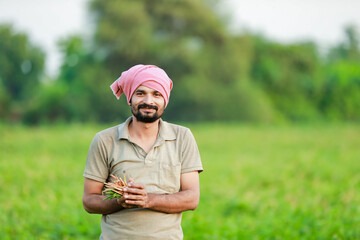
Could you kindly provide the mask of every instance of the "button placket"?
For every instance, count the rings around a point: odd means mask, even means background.
[[[144,156],[146,157],[147,154],[146,153],[141,147],[139,147],[140,153]]]
[[[156,147],[153,147],[146,156],[145,159],[145,164],[153,164],[155,160],[154,155],[155,157],[155,151]]]
[[[151,159],[152,153],[151,155],[152,150],[150,150],[150,151],[146,156],[144,160],[146,165],[147,163],[148,165],[153,163],[152,157]]]

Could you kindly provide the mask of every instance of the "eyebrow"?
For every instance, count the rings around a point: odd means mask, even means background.
[[[134,92],[141,92],[142,93],[146,91],[144,90],[138,89]]]
[[[147,90],[137,89],[135,92],[145,93],[146,91]],[[161,94],[159,91],[155,90],[154,90],[150,92],[154,94],[155,93],[160,93]]]

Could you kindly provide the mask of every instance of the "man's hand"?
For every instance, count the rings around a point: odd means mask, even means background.
[[[157,211],[168,213],[177,213],[189,210],[193,210],[197,207],[199,200],[199,177],[197,171],[181,174],[181,188],[180,192],[169,194],[148,194],[143,184],[135,183],[133,179],[129,179],[128,186],[124,190],[123,195],[121,198],[102,201],[105,197],[101,192],[104,184],[90,179],[85,178],[83,202],[85,210],[91,213],[109,214],[123,209],[134,208],[134,207],[151,209]]]
[[[145,188],[142,184],[136,183],[131,179],[128,183],[128,187],[123,189],[124,193],[122,197],[118,201],[125,201],[119,205],[125,208],[130,208],[134,207],[145,208],[167,213],[177,213],[189,210],[193,210],[197,207],[199,200],[199,175],[197,171],[181,174],[181,188],[180,192],[175,193],[171,194],[153,194],[147,193]]]
[[[102,195],[102,191],[104,184],[103,182],[99,182],[91,179],[85,178],[84,184],[83,205],[85,210],[90,213],[105,214],[110,214],[118,211],[124,208],[125,207],[121,204],[126,200],[122,197],[121,199],[117,199],[103,200],[106,196]]]
[[[125,199],[123,195],[121,198],[116,198],[117,204],[121,206],[123,208],[132,208],[135,206],[130,205],[126,203],[125,204]]]
[[[140,208],[148,208],[148,204],[149,200],[148,195],[145,188],[142,184],[136,183],[131,179],[128,182],[128,187],[124,188],[123,191],[124,192],[123,197],[118,200],[120,201],[124,200],[124,202],[120,204],[125,208],[139,207]]]

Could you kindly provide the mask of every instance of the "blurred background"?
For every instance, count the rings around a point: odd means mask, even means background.
[[[25,239],[98,239],[100,234],[100,215],[89,215],[82,207],[83,175],[88,148],[95,133],[124,120],[131,114],[124,96],[118,102],[108,86],[124,71],[136,64],[154,64],[164,69],[173,81],[174,86],[164,118],[190,128],[196,138],[205,170],[201,175],[201,194],[199,207],[194,211],[184,212],[182,223],[185,239],[211,239],[215,240],[242,239],[360,239],[360,135],[360,1],[354,0],[271,0],[74,0],[0,0],[0,231],[4,240]]]
[[[118,104],[108,87],[123,71],[136,64],[156,64],[165,70],[175,83],[165,119],[181,121],[243,121],[247,122],[360,121],[360,63],[359,34],[360,18],[356,10],[360,8],[360,2],[353,0],[339,1],[269,1],[261,0],[251,1],[217,0],[182,1],[172,0],[147,1],[143,0],[124,1],[77,0],[51,1],[0,0],[0,120],[7,122],[20,122],[30,124],[61,122],[116,122],[129,116],[127,104]]]

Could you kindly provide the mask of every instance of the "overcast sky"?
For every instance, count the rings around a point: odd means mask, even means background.
[[[284,42],[291,42],[305,40],[312,40],[324,46],[329,46],[335,44],[343,39],[343,30],[346,25],[351,23],[360,28],[360,0],[243,0],[224,0],[227,6],[227,12],[232,14],[233,20],[232,28],[238,30],[247,29],[253,32],[260,33],[271,39]],[[49,74],[55,74],[61,60],[56,44],[59,38],[68,36],[70,34],[87,32],[89,20],[87,13],[87,4],[88,0],[0,0],[0,23],[13,23],[16,29],[27,33],[33,42],[45,50],[47,54],[47,70]]]

